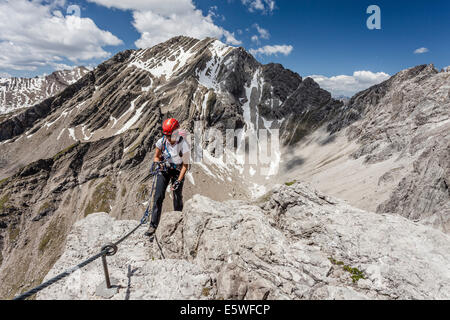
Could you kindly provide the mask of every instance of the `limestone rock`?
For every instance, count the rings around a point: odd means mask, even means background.
[[[213,273],[202,270],[198,266],[183,260],[163,260],[155,259],[155,252],[151,251],[149,240],[144,235],[145,230],[142,228],[121,245],[116,255],[107,258],[110,276],[119,282],[119,292],[111,299],[204,299],[209,295],[205,293],[214,294],[212,287],[214,278],[212,278]],[[95,213],[76,223],[67,240],[67,244],[64,253],[46,277],[44,281],[87,258],[97,253],[104,244],[116,240],[114,236],[123,235],[136,226],[138,222],[129,220],[116,221],[105,213]],[[102,299],[95,295],[96,288],[104,281],[104,276],[101,258],[85,268],[74,273],[66,279],[44,290],[38,294],[37,299],[63,300],[68,299]]]
[[[449,236],[433,228],[415,223],[401,216],[366,212],[324,195],[305,184],[297,183],[290,187],[279,186],[268,201],[256,205],[242,201],[216,202],[198,194],[188,201],[183,212],[175,212],[164,215],[153,244],[147,243],[141,229],[128,240],[122,243],[116,256],[108,258],[111,276],[120,280],[121,288],[113,299],[122,299],[127,295],[132,299],[393,299],[450,299],[450,242]],[[48,274],[47,279],[92,254],[104,243],[132,228],[137,222],[116,220],[105,214],[93,214],[77,223],[68,238],[65,252]],[[39,299],[67,298],[74,299],[96,299],[94,286],[103,280],[100,262],[93,264],[80,272],[82,287],[77,294],[68,295],[66,280],[47,289],[38,295]]]

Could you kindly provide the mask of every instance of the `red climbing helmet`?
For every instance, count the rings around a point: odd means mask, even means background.
[[[163,129],[163,134],[166,135],[172,135],[173,131],[177,130],[180,126],[179,127],[179,122],[175,119],[174,118],[170,118],[170,119],[165,120],[162,127]]]

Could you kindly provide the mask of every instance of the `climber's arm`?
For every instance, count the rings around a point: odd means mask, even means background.
[[[178,176],[178,181],[182,181],[184,178],[188,168],[188,164],[185,163],[184,162],[180,171],[179,178]]]
[[[180,175],[179,176],[178,181],[182,181],[184,178],[187,171],[188,170],[191,159],[191,154],[189,145],[185,142],[187,141],[183,141],[182,150],[182,167],[180,171]]]
[[[162,153],[161,149],[157,148],[156,149],[154,157],[154,162],[160,162],[162,159]]]

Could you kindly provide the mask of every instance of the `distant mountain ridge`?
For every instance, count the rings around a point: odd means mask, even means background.
[[[41,102],[46,99],[57,94],[68,86],[76,82],[87,73],[89,72],[89,68],[82,66],[69,70],[56,71],[48,75],[38,76],[31,78],[14,77],[6,78],[0,78],[0,114],[8,113],[20,109],[29,107]]]

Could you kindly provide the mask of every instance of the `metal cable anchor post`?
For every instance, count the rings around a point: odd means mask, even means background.
[[[116,245],[112,244],[108,244],[102,247],[102,251],[105,251],[105,253],[106,254],[102,255],[102,260],[105,277],[106,285],[109,290],[112,286],[111,285],[107,263],[106,256],[111,256],[115,255],[118,249]]]

